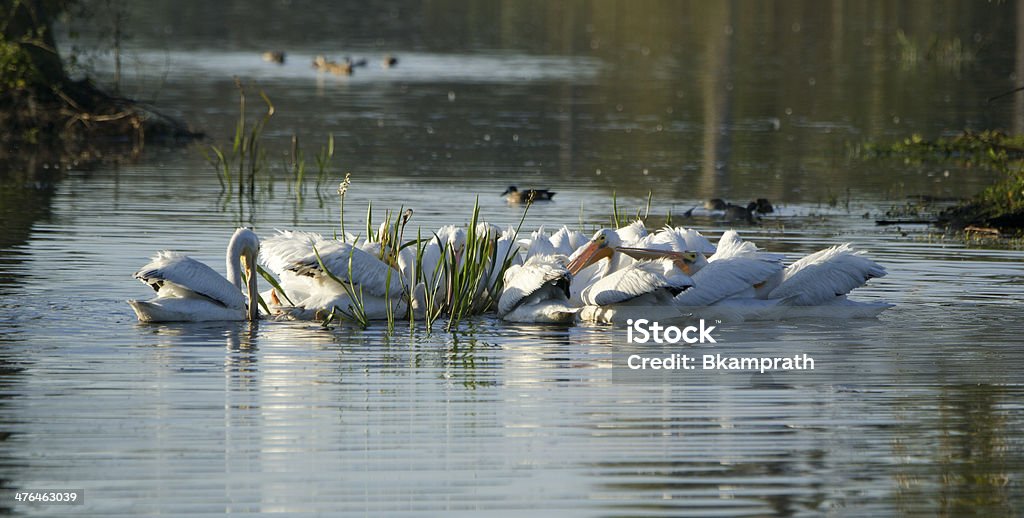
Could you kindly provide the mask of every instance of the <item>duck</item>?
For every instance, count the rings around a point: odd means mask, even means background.
[[[725,210],[728,205],[723,199],[719,198],[713,198],[708,200],[704,204],[704,208],[709,211],[721,211]]]
[[[335,75],[351,75],[353,70],[351,62],[339,63],[329,60],[323,55],[317,55],[313,61],[313,67],[319,71],[329,72]]]
[[[539,201],[550,201],[556,193],[545,189],[527,189],[520,192],[515,185],[511,185],[499,196],[504,196],[509,203],[515,204]]]
[[[344,62],[352,67],[352,68],[363,67],[367,66],[368,62],[365,58],[353,59],[347,55],[344,59]]]
[[[768,199],[764,198],[758,198],[755,200],[756,206],[755,211],[759,214],[768,214],[774,212],[774,208],[772,204]]]
[[[382,68],[391,68],[397,66],[398,60],[397,58],[389,54],[386,54],[383,59],[381,63]]]
[[[724,218],[728,222],[752,224],[754,223],[754,214],[757,208],[757,203],[752,201],[746,206],[742,206],[731,204],[726,204]]]
[[[282,51],[266,51],[262,53],[262,60],[270,63],[284,64],[286,59],[286,54]]]

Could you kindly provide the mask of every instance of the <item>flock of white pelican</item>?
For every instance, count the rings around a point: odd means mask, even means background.
[[[781,318],[792,314],[837,317],[874,317],[892,304],[850,300],[848,294],[871,279],[887,274],[884,268],[847,244],[832,246],[785,265],[784,254],[765,252],[730,229],[714,245],[696,230],[676,226],[649,232],[639,220],[623,228],[598,230],[591,238],[564,226],[550,234],[542,228],[528,235],[486,224],[476,226],[476,241],[486,240],[485,268],[472,295],[506,321],[540,323],[600,322],[617,324],[631,318],[663,319],[686,318],[696,314],[721,318]],[[319,320],[337,309],[344,310],[357,303],[368,321],[421,315],[433,305],[449,303],[454,268],[464,261],[468,229],[445,225],[419,246],[405,246],[396,251],[385,244],[388,228],[383,224],[376,240],[347,236],[342,240],[302,231],[279,231],[261,242],[250,228],[237,229],[228,244],[226,258],[227,280],[202,263],[175,252],[160,252],[134,276],[156,290],[157,296],[149,301],[128,301],[141,322],[234,320],[254,320],[262,317]],[[279,280],[274,288],[258,295],[256,266],[257,260]],[[258,296],[266,303],[260,312]]]

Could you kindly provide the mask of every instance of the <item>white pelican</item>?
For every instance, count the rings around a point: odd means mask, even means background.
[[[673,228],[666,226],[654,234],[650,234],[636,241],[632,246],[638,248],[669,250],[680,252],[690,251],[706,255],[714,254],[718,249],[710,241],[696,230],[680,227]]]
[[[299,231],[281,231],[264,241],[261,259],[265,266],[279,277],[284,297],[291,301],[290,305],[281,304],[278,296],[273,309],[291,318],[300,319],[322,319],[336,308],[350,314],[360,310],[367,320],[387,319],[389,315],[400,318],[406,310],[401,274],[373,254],[349,243],[325,238],[319,234]]]
[[[781,300],[788,306],[821,306],[824,315],[854,317],[872,317],[893,305],[888,303],[851,301],[846,297],[851,291],[866,284],[871,279],[887,275],[885,268],[867,257],[863,251],[857,251],[847,242],[811,254],[795,262],[767,282],[761,291],[767,291],[766,298]]]
[[[133,276],[157,290],[157,297],[147,301],[132,300],[128,301],[140,321],[148,322],[240,320],[256,321],[258,317],[257,286],[255,271],[256,259],[260,245],[259,239],[251,229],[239,228],[234,233],[229,242],[226,253],[227,280],[208,266],[177,252],[161,251],[147,264]],[[242,294],[244,269],[247,294]]]
[[[453,225],[447,225],[442,227],[420,247],[410,246],[403,249],[398,256],[399,268],[410,291],[411,306],[416,318],[422,318],[427,310],[427,286],[431,287],[431,307],[439,308],[447,298],[449,280],[445,272],[445,264],[460,265],[467,241],[467,230]],[[419,250],[420,257],[416,258]]]
[[[742,241],[736,232],[729,230],[719,240],[717,252],[706,261],[698,253],[696,261],[676,261],[677,265],[692,276],[695,286],[675,298],[674,303],[680,306],[707,307],[714,315],[744,318],[774,318],[793,315],[844,317],[871,317],[892,305],[885,303],[871,303],[851,301],[846,297],[850,291],[865,284],[869,279],[886,275],[885,269],[859,252],[855,252],[849,244],[838,245],[812,254],[783,269],[780,254],[761,252],[751,243]],[[678,252],[661,250],[620,247],[619,250],[636,258],[667,257],[682,259]],[[816,312],[806,308],[829,306]]]
[[[754,298],[755,288],[783,270],[781,255],[760,252],[754,244],[741,240],[735,231],[729,230],[719,239],[716,252],[704,262],[701,255],[692,265],[685,265],[692,276],[695,286],[675,299],[676,304],[686,306],[708,306],[735,297]]]
[[[550,241],[556,252],[556,253],[568,256],[587,242],[586,236],[581,232],[570,230],[567,226],[563,226],[551,236]]]
[[[498,305],[498,314],[503,320],[517,322],[542,323],[563,323],[570,322],[574,319],[577,309],[570,306],[568,297],[570,281],[570,276],[565,264],[565,257],[557,255],[533,255],[522,265],[511,265],[504,274],[504,286]]]
[[[500,277],[505,270],[505,266],[523,265],[523,260],[519,253],[520,247],[515,238],[517,233],[512,226],[504,230],[494,227],[489,228],[487,236],[493,240],[493,249],[488,260],[486,274],[482,280],[481,296],[490,297],[492,288],[496,286]]]
[[[638,240],[643,239],[648,233],[639,220],[627,226],[614,230],[605,228],[598,230],[590,240],[582,246],[576,249],[569,257],[568,268],[573,279],[570,289],[570,300],[575,306],[583,305],[581,294],[583,290],[604,276],[635,262],[633,258],[621,253],[616,253],[617,249],[624,246],[632,246]]]
[[[678,267],[675,260],[667,258],[660,258],[651,260],[642,260],[627,265],[604,276],[585,288],[580,295],[585,306],[579,312],[580,319],[588,322],[621,323],[630,318],[645,318],[659,320],[668,320],[681,317],[685,315],[674,302],[674,298],[693,286],[695,282]]]

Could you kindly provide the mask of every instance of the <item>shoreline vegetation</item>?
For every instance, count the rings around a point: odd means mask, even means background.
[[[958,135],[927,140],[917,133],[895,143],[867,143],[856,153],[867,159],[898,159],[907,164],[921,164],[925,163],[948,164],[967,169],[978,168],[996,172],[1001,175],[1001,179],[981,192],[939,212],[933,223],[950,231],[968,234],[986,234],[992,236],[1019,236],[1024,230],[1024,135],[1013,135],[994,130],[966,131]]]
[[[88,79],[74,80],[68,75],[56,44],[52,28],[55,18],[74,4],[74,0],[0,0],[0,124],[0,143],[12,153],[28,146],[51,148],[60,156],[75,155],[103,156],[89,151],[128,146],[134,153],[148,142],[174,143],[192,141],[204,135],[140,102],[108,93]]]

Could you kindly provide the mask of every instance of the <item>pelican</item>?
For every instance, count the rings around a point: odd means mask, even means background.
[[[867,257],[863,251],[857,251],[847,242],[811,254],[793,263],[782,272],[767,281],[759,290],[767,293],[767,298],[784,300],[789,306],[834,306],[833,310],[838,310],[837,306],[844,306],[843,315],[853,317],[874,316],[893,305],[880,302],[860,302],[847,299],[847,294],[864,285],[871,279],[887,276],[885,268]],[[826,308],[826,314],[836,315]]]
[[[581,246],[586,243],[587,239],[583,233],[571,230],[564,225],[550,237],[550,241],[556,253],[568,256]]]
[[[558,255],[536,255],[531,257],[522,265],[511,265],[504,274],[504,287],[498,305],[498,316],[504,320],[515,322],[546,323],[568,323],[574,319],[577,309],[569,305],[569,287],[571,278],[565,264],[565,257]]]
[[[638,220],[631,224],[614,230],[610,229],[599,229],[590,240],[582,246],[576,249],[569,257],[568,269],[573,277],[573,281],[570,287],[570,301],[575,305],[583,305],[581,294],[584,289],[606,275],[633,263],[635,260],[625,254],[615,252],[621,246],[631,246],[648,235],[647,231],[642,222]]]
[[[419,250],[420,257],[417,262],[417,250],[410,246],[400,252],[398,258],[399,266],[406,283],[411,289],[410,302],[416,318],[422,317],[429,306],[439,308],[449,292],[448,285],[450,281],[446,273],[446,264],[457,266],[461,264],[467,241],[466,229],[452,225],[447,225],[440,228]],[[432,287],[428,292],[427,286]]]
[[[847,244],[839,245],[811,254],[783,269],[781,254],[761,252],[752,243],[744,242],[734,230],[723,234],[717,246],[718,251],[706,261],[700,253],[692,260],[681,256],[679,252],[662,250],[621,247],[617,250],[636,258],[671,257],[681,269],[691,275],[695,286],[674,298],[673,304],[690,307],[706,307],[716,315],[743,318],[776,318],[784,316],[799,315],[855,318],[874,316],[892,304],[851,301],[846,297],[852,290],[864,285],[868,280],[886,275],[885,269]]]
[[[401,274],[372,253],[350,243],[324,237],[319,234],[299,231],[281,231],[265,241],[261,258],[264,265],[279,277],[284,293],[273,295],[279,303],[281,297],[291,301],[290,305],[276,304],[273,308],[277,313],[293,319],[322,319],[336,309],[350,313],[361,311],[368,321],[403,315],[406,308]]]
[[[716,252],[704,262],[699,254],[696,260],[689,264],[684,262],[683,269],[692,275],[695,287],[680,295],[674,300],[677,304],[685,306],[708,306],[736,296],[751,298],[755,296],[755,288],[783,270],[782,256],[759,251],[753,243],[743,241],[734,230],[729,230],[723,234],[718,243]]]
[[[157,297],[146,301],[132,300],[128,301],[140,321],[147,322],[246,320],[254,321],[258,319],[257,286],[255,267],[260,245],[257,235],[249,228],[238,228],[229,241],[226,253],[227,280],[207,265],[176,252],[161,251],[150,262],[135,273],[134,277],[152,287],[157,293]],[[243,269],[247,293],[243,295]]]
[[[659,320],[668,320],[685,316],[674,302],[674,297],[684,293],[694,285],[694,281],[678,267],[675,260],[667,258],[659,258],[650,260],[641,260],[627,265],[599,279],[584,289],[581,294],[582,302],[586,305],[579,311],[579,318],[584,321],[608,323],[621,323],[630,318],[645,318]]]

